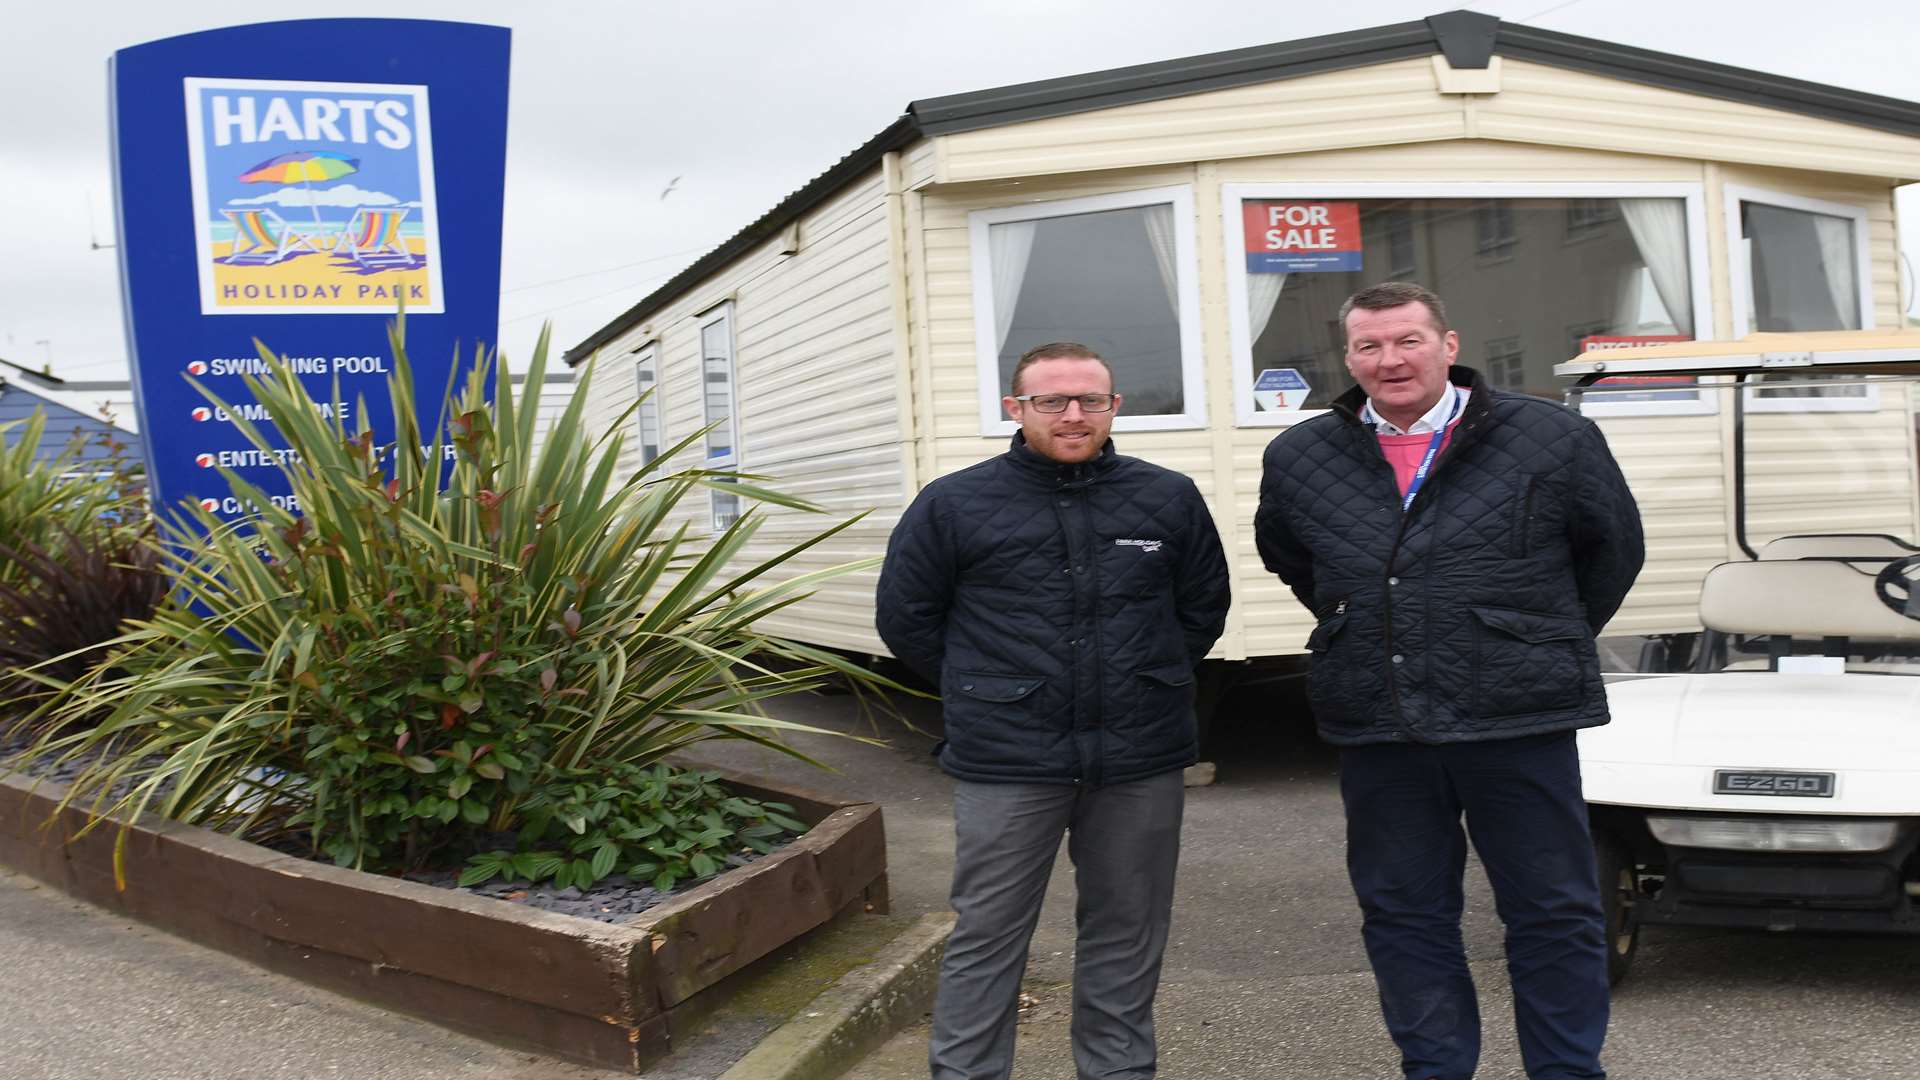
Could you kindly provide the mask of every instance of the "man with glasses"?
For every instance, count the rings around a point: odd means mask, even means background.
[[[1001,1080],[1011,1073],[1021,977],[1055,856],[1065,832],[1078,891],[1072,1034],[1079,1076],[1142,1080],[1156,1073],[1152,1010],[1169,923],[1183,802],[1182,770],[1197,760],[1193,670],[1223,630],[1230,595],[1225,559],[1210,512],[1190,478],[1116,452],[1108,435],[1121,402],[1107,364],[1085,345],[1053,342],[1020,357],[1003,408],[1020,427],[1008,452],[930,483],[907,509],[892,536],[877,596],[877,628],[894,655],[941,688],[946,739],[935,749],[940,766],[955,778],[956,864],[951,899],[958,918],[942,966],[929,1052],[933,1080]]]
[[[1604,923],[1574,733],[1609,719],[1594,638],[1622,603],[1643,562],[1643,537],[1635,501],[1596,424],[1554,401],[1492,390],[1477,372],[1453,363],[1461,346],[1439,297],[1415,283],[1389,282],[1357,292],[1340,310],[1352,387],[1326,413],[1288,428],[1267,449],[1253,532],[1264,561],[1315,615],[1309,692],[1321,738],[1338,747],[1350,871],[1385,1020],[1409,1080],[1468,1080],[1480,1052],[1480,1018],[1460,928],[1468,837],[1485,865],[1502,921],[1522,1059],[1533,1080],[1598,1080],[1609,1009]]]

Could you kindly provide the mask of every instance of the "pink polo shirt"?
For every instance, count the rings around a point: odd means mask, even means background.
[[[1447,422],[1447,432],[1442,441],[1443,453],[1460,418],[1460,414],[1454,412],[1456,395],[1464,397],[1465,391],[1455,386],[1453,395],[1443,395],[1431,410],[1411,425],[1411,432],[1404,433],[1373,411],[1370,403],[1363,409],[1361,418],[1374,426],[1382,453],[1394,471],[1399,491],[1404,496],[1439,424]]]
[[[1431,432],[1417,435],[1377,435],[1383,455],[1393,468],[1399,492],[1404,496],[1431,440]],[[1451,438],[1452,430],[1451,426],[1442,441],[1442,453]]]

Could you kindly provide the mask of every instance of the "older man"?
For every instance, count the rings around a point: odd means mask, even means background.
[[[1004,408],[1020,427],[1006,453],[928,484],[894,531],[878,589],[878,627],[890,650],[942,690],[946,739],[937,750],[939,764],[955,778],[956,865],[951,898],[958,919],[943,962],[929,1046],[934,1080],[987,1080],[1011,1075],[1020,984],[1029,943],[1064,831],[1078,891],[1072,1036],[1080,1077],[1145,1080],[1157,1069],[1152,1010],[1169,923],[1183,803],[1182,769],[1196,760],[1193,670],[1222,631],[1230,594],[1224,555],[1209,511],[1191,479],[1115,451],[1108,432],[1121,403],[1105,361],[1083,345],[1057,342],[1031,350],[1017,364]]]
[[[1503,921],[1521,1051],[1529,1078],[1596,1078],[1609,1011],[1603,919],[1573,731],[1608,721],[1594,638],[1619,607],[1643,562],[1642,530],[1634,500],[1596,425],[1554,401],[1490,390],[1480,374],[1454,364],[1460,345],[1438,296],[1415,284],[1388,282],[1353,295],[1341,310],[1353,387],[1324,414],[1289,428],[1267,450],[1254,536],[1264,560],[1315,614],[1310,693],[1321,737],[1341,748],[1341,786],[1348,819],[1348,860],[1385,1018],[1409,1080],[1467,1080],[1477,1068],[1480,1018],[1461,940],[1462,882],[1468,835],[1486,868]]]

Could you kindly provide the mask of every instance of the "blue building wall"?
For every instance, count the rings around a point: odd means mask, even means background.
[[[42,460],[50,460],[59,454],[78,430],[87,441],[80,458],[84,461],[104,460],[110,456],[100,437],[111,432],[115,440],[126,445],[122,453],[127,462],[143,462],[143,450],[139,435],[110,425],[98,417],[86,415],[64,405],[44,398],[17,383],[0,380],[0,425],[26,420],[37,407],[45,410],[47,418],[38,456]],[[4,434],[5,445],[13,446],[20,435],[16,429]]]

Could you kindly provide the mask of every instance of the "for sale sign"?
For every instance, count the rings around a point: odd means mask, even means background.
[[[1362,242],[1358,203],[1351,202],[1248,201],[1243,202],[1245,248],[1248,273],[1349,272],[1362,270]]]

